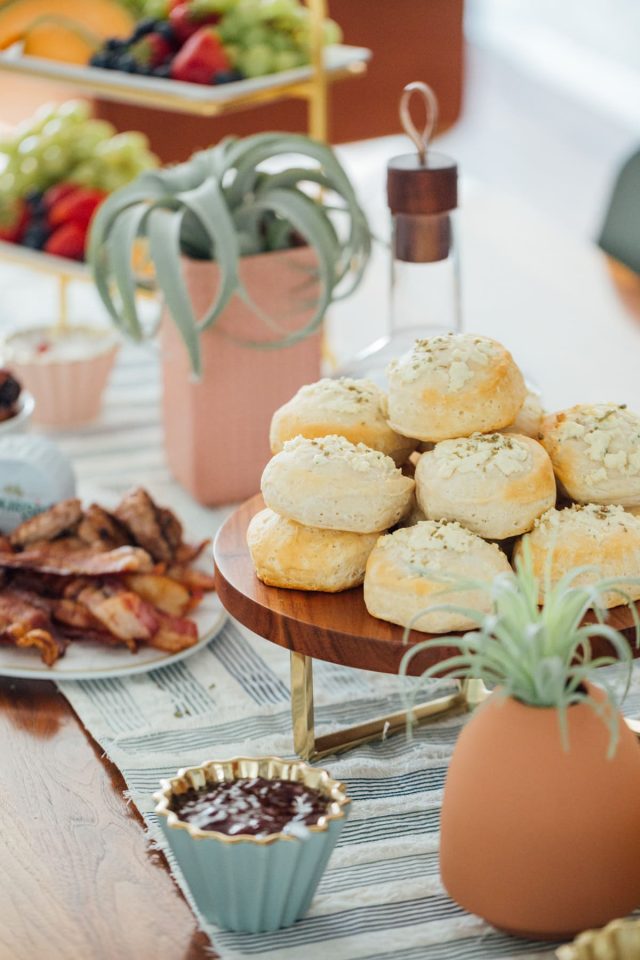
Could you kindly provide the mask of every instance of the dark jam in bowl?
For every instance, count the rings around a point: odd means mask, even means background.
[[[173,797],[171,808],[180,820],[187,822],[201,830],[216,831],[230,836],[245,834],[261,837],[280,832],[303,835],[306,827],[316,824],[326,812],[331,800],[325,794],[300,782],[278,779],[271,780],[259,777],[211,784],[197,790],[193,789]]]

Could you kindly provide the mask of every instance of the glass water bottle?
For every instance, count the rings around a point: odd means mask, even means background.
[[[459,331],[461,327],[459,264],[456,244],[457,166],[454,160],[428,149],[428,142],[437,114],[437,102],[433,93],[424,83],[406,86],[401,102],[400,113],[404,128],[418,148],[417,152],[400,155],[390,160],[387,167],[387,198],[391,216],[389,334],[366,349],[340,371],[341,375],[370,378],[384,386],[386,382],[385,370],[388,363],[408,350],[415,340]],[[427,109],[427,125],[422,133],[418,133],[409,115],[409,98],[415,89],[423,95]]]

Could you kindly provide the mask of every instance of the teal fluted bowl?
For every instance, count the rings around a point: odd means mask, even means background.
[[[307,912],[325,868],[346,820],[350,802],[341,783],[332,779],[327,771],[312,767],[300,760],[286,761],[275,757],[253,758],[239,757],[224,761],[208,761],[196,767],[180,770],[175,778],[161,781],[161,789],[154,797],[162,829],[199,909],[208,920],[220,927],[239,932],[260,933],[290,926]],[[327,813],[315,824],[297,834],[275,833],[262,838],[240,834],[232,836],[213,831],[202,830],[178,818],[170,808],[172,798],[191,789],[201,789],[207,784],[255,777],[300,781],[332,798]]]

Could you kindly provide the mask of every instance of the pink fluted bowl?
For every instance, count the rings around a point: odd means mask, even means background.
[[[65,429],[88,423],[96,419],[100,414],[103,396],[119,347],[118,339],[111,331],[87,326],[73,325],[60,335],[52,327],[44,326],[19,329],[5,337],[4,344],[5,361],[35,399],[33,422],[46,427]]]

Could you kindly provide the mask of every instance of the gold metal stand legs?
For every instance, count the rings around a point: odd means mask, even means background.
[[[404,710],[387,715],[328,734],[316,738],[314,724],[313,681],[313,659],[292,651],[291,656],[291,700],[294,746],[295,752],[304,760],[313,760],[351,749],[361,744],[382,738],[405,730],[407,716]],[[456,691],[415,707],[413,712],[415,723],[419,724],[440,718],[446,714],[453,715],[472,709],[488,696],[489,692],[482,681],[469,680],[461,683]]]

